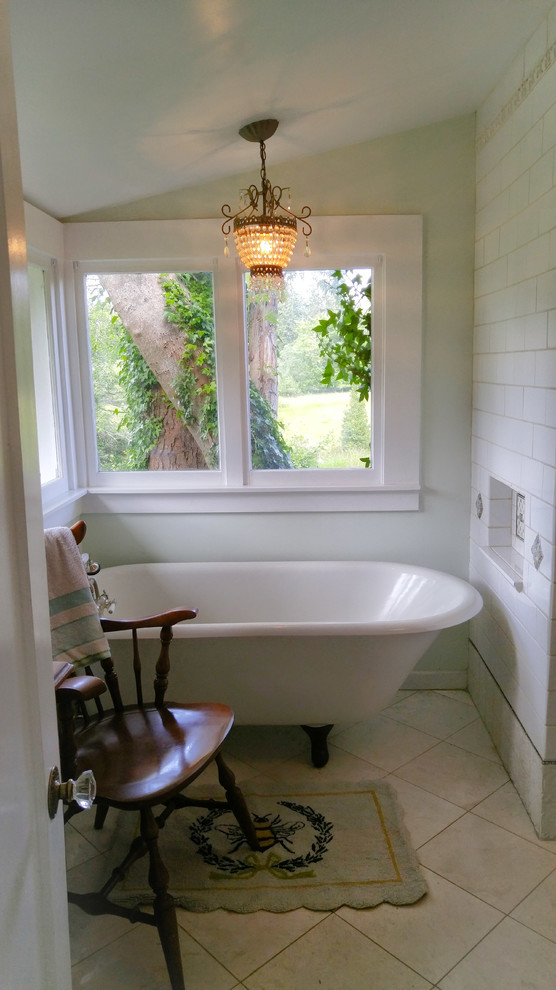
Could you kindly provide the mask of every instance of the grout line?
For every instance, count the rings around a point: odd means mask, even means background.
[[[348,920],[344,918],[340,918],[339,920],[343,921],[352,928],[360,935],[362,935],[370,941],[373,945],[377,946],[380,950],[388,955],[402,965],[411,972],[430,983],[430,980],[419,971],[388,949],[384,947],[381,943],[377,941],[370,936],[363,932]]]
[[[556,873],[556,863],[552,871],[551,871],[542,879],[512,908],[512,912],[507,915],[512,918],[512,919],[527,928],[535,932],[539,935],[543,934],[540,932],[531,925],[524,922],[519,919],[512,917],[514,911],[522,904],[545,882]],[[547,935],[542,935],[549,941],[556,942],[556,933],[555,938],[551,940]]]
[[[81,965],[89,959],[97,954],[106,950],[113,946],[122,939],[128,936],[137,929],[140,922],[130,923],[130,928],[121,934],[92,950],[71,964],[71,970]],[[85,914],[87,912],[81,912]]]
[[[498,922],[494,924],[492,928],[482,936],[478,940],[469,950],[465,952],[463,956],[459,959],[457,963],[444,973],[440,979],[443,980],[459,966],[471,953],[475,951],[480,944],[487,939],[507,918],[509,916],[505,914]]]
[[[325,917],[321,918],[313,925],[305,931],[293,939],[267,959],[266,961],[241,978],[242,981],[249,979],[275,959],[305,937],[308,934],[335,914],[334,910],[326,913]],[[233,979],[238,979],[232,972]]]
[[[216,957],[213,952],[209,949],[194,935],[180,923],[179,915],[177,915],[178,928],[181,928],[183,932],[211,958],[222,968],[229,973],[230,977],[235,980],[240,980],[239,986],[241,983],[241,979],[245,979],[249,977],[247,976],[240,978],[230,970],[228,966]]]
[[[344,748],[336,741],[335,746],[341,751],[362,760],[372,766],[376,766],[379,770],[383,770],[387,774],[394,774],[399,770],[406,766],[418,757],[413,755],[391,769],[380,767],[375,763],[374,765],[370,759],[352,752]],[[428,736],[431,741],[431,745],[417,755],[421,756],[430,751],[444,741],[432,736],[428,733],[425,733],[420,730],[413,730],[419,732],[423,735]],[[403,724],[393,719],[388,720],[399,726]],[[410,725],[405,727],[412,728]]]

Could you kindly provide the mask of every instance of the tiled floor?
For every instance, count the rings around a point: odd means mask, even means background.
[[[315,777],[353,781],[386,778],[395,788],[430,891],[414,906],[396,908],[387,904],[368,910],[341,908],[330,914],[301,909],[284,914],[178,913],[187,990],[411,990],[553,990],[556,986],[556,842],[540,842],[466,692],[401,692],[391,708],[368,722],[336,727],[330,738],[330,763],[320,771],[309,765],[306,738],[299,728],[234,728],[226,752],[240,783],[261,775],[290,782]],[[167,990],[168,983],[155,929],[112,917],[92,918],[70,907],[74,990]],[[102,833],[94,833],[90,813],[84,813],[67,826],[68,883],[72,890],[91,890],[106,877],[110,849],[126,840],[131,816],[111,814]]]

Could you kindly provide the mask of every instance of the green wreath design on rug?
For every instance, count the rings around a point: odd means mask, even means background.
[[[249,879],[261,872],[268,872],[278,880],[314,877],[314,871],[311,867],[322,860],[333,837],[333,825],[311,807],[283,800],[276,802],[304,818],[307,822],[283,820],[281,815],[252,815],[260,847],[260,852],[249,851],[242,858],[231,855],[247,842],[238,824],[224,825],[215,824],[221,816],[229,813],[227,809],[213,809],[206,815],[193,822],[189,829],[191,841],[198,846],[198,852],[208,866],[215,867],[218,872],[211,872],[210,879],[219,880],[228,878]],[[304,855],[295,855],[284,859],[272,849],[278,846],[288,852],[295,852],[290,842],[294,833],[306,827],[307,824],[314,829],[314,839],[308,852]],[[229,855],[220,855],[214,849],[209,836],[213,829],[226,836],[232,847]]]

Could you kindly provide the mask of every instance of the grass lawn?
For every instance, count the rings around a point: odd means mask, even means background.
[[[302,438],[302,446],[315,449],[322,445],[318,457],[318,462],[311,463],[303,459],[303,463],[294,459],[295,464],[302,467],[339,468],[361,467],[361,458],[368,455],[368,447],[345,447],[342,443],[342,425],[344,414],[350,402],[350,392],[330,392],[281,398],[279,402],[278,417],[283,426],[286,441],[296,448],[295,438]]]
[[[351,395],[347,392],[321,393],[307,395],[286,397],[279,400],[278,418],[283,425],[286,438],[294,436],[303,436],[311,446],[316,445],[332,432],[339,445],[343,415]]]

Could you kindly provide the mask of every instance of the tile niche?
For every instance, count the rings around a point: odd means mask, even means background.
[[[494,477],[490,477],[487,494],[478,493],[475,505],[476,515],[483,522],[486,543],[481,549],[512,583],[517,591],[523,591],[524,556],[526,524],[526,496]]]

